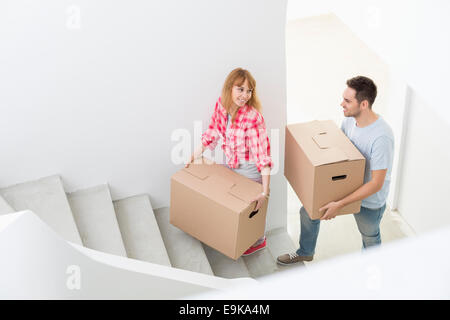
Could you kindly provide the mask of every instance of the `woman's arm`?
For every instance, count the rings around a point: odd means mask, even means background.
[[[211,150],[214,150],[217,145],[219,139],[221,134],[223,135],[224,129],[225,131],[224,122],[225,122],[223,112],[223,108],[219,102],[220,98],[216,103],[213,114],[212,114],[210,122],[206,130],[202,135],[201,140],[202,145]]]
[[[222,122],[221,117],[221,108],[224,108],[220,104],[220,98],[216,103],[213,114],[212,114],[209,126],[206,130],[202,135],[201,140],[201,144],[194,152],[191,156],[190,161],[185,165],[186,169],[194,160],[199,158],[207,148],[214,150],[217,145],[220,135],[219,136],[221,126],[219,124]]]
[[[269,191],[270,179],[270,173],[271,169],[269,166],[265,166],[261,171],[262,178],[263,192],[266,196],[269,196],[270,190]]]
[[[250,155],[255,162],[258,169],[261,173],[262,177],[263,192],[254,199],[257,203],[256,209],[260,208],[262,204],[264,199],[269,197],[270,189],[269,190],[270,180],[270,176],[271,168],[273,165],[270,153],[270,143],[268,138],[265,124],[264,119],[261,114],[257,113],[257,119],[254,125],[248,132],[249,137]]]
[[[261,193],[251,202],[256,201],[257,203],[255,209],[255,210],[259,210],[262,205],[264,200],[269,198],[269,194],[270,190],[269,191],[270,179],[270,172],[271,170],[269,166],[265,166],[261,171],[263,188],[263,193]]]
[[[185,166],[185,168],[188,168],[191,163],[196,159],[200,158],[205,150],[206,148],[202,143],[194,152],[191,156],[190,160]]]

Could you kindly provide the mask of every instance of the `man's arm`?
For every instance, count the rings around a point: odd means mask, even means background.
[[[338,213],[339,213],[340,209],[349,204],[366,198],[375,193],[379,191],[383,186],[387,170],[388,169],[376,170],[371,171],[372,175],[372,179],[368,182],[364,184],[359,188],[344,198],[338,201],[331,202],[318,210],[321,211],[326,210],[325,214],[322,216],[321,220],[327,220],[335,218]]]

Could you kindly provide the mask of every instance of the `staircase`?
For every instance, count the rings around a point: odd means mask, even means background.
[[[235,261],[202,243],[169,223],[169,208],[165,207],[153,210],[148,195],[140,195],[113,201],[107,183],[70,193],[65,193],[62,180],[57,174],[34,181],[23,183],[0,189],[0,215],[29,209],[58,234],[71,243],[102,252],[142,261],[229,279],[242,278],[259,278],[288,268],[276,264],[276,257],[281,254],[294,251],[295,247],[285,229],[280,228],[266,233],[268,243],[267,248],[247,257],[242,257]]]

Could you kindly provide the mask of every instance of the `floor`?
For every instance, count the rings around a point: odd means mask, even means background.
[[[361,250],[362,246],[362,242],[361,237],[356,225],[353,215],[343,215],[329,221],[322,221],[316,247],[316,253],[312,262],[306,262],[305,265],[316,263],[327,259]],[[383,243],[397,240],[405,237],[414,236],[415,233],[396,211],[390,211],[388,207],[383,216],[381,223],[381,234]],[[288,233],[291,238],[298,248],[300,226],[299,211],[301,204],[295,193],[288,183]]]

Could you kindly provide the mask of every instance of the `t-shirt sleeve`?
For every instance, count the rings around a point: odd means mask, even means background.
[[[346,132],[347,126],[347,122],[345,117],[344,119],[342,119],[340,127],[343,132],[347,135],[347,130]]]
[[[374,142],[372,146],[371,152],[370,165],[370,170],[380,170],[387,169],[391,166],[393,154],[393,141],[386,136],[379,136]]]

